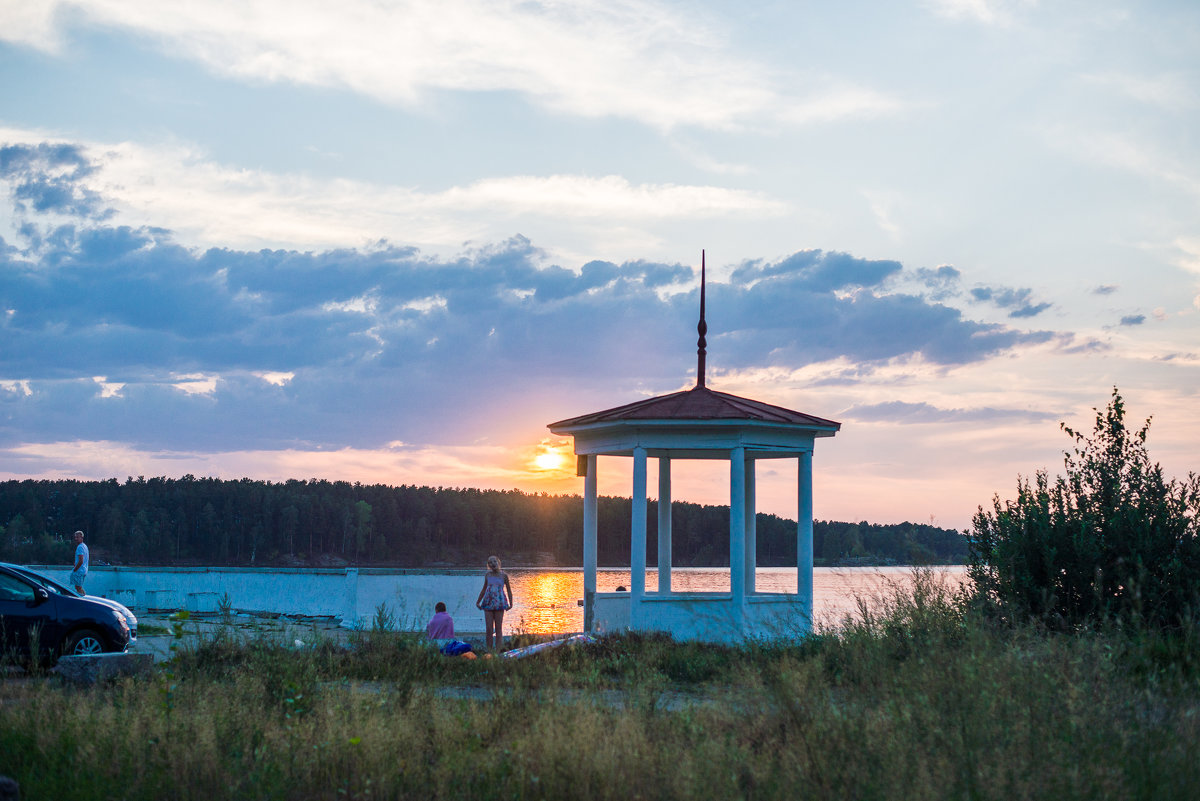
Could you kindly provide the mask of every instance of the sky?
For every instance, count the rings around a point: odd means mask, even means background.
[[[1200,464],[1200,5],[1193,2],[945,0],[887,3],[426,0],[0,0],[0,478],[252,477],[582,493],[568,441],[552,436],[546,424],[694,385],[701,249],[707,254],[707,386],[841,422],[840,434],[815,446],[814,515],[819,519],[968,527],[978,506],[1014,496],[1018,477],[1062,469],[1066,424],[1087,431],[1117,386],[1135,426],[1151,415],[1150,456],[1180,479]],[[674,467],[675,499],[727,503],[728,465],[690,461]],[[795,464],[760,464],[758,510],[795,517]],[[628,459],[601,459],[600,492],[629,495]]]

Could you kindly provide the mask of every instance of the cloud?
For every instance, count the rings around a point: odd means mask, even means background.
[[[863,362],[878,362],[918,355],[933,363],[950,366],[986,359],[1009,348],[1046,342],[1054,336],[1049,332],[1021,332],[1005,326],[984,324],[965,319],[959,310],[920,297],[885,290],[889,280],[900,275],[903,266],[892,260],[863,260],[840,252],[802,251],[774,263],[755,261],[743,263],[731,274],[731,283],[710,288],[710,307],[747,324],[744,329],[719,322],[718,311],[709,312],[710,352],[718,347],[734,353],[734,362],[759,365],[806,364],[844,357]]]
[[[1099,285],[1092,290],[1092,294],[1101,295],[1109,295],[1114,293],[1120,288],[1116,285]]]
[[[1189,272],[1200,275],[1200,237],[1181,236],[1176,238],[1172,243],[1172,254],[1171,261],[1181,268]]]
[[[934,269],[919,268],[914,272],[914,276],[919,283],[931,290],[931,297],[935,300],[943,300],[958,294],[961,276],[961,271],[950,265],[942,265]]]
[[[926,0],[925,5],[931,9],[936,15],[956,21],[965,20],[987,25],[1004,26],[1010,24],[1012,17],[1012,8],[1016,3],[1006,0]]]
[[[754,172],[753,168],[745,164],[731,163],[719,160],[696,144],[681,137],[672,137],[670,144],[673,149],[687,161],[698,168],[707,172],[724,175],[748,175]]]
[[[1160,146],[1145,139],[1136,139],[1126,135],[1091,129],[1072,130],[1062,126],[1052,126],[1045,129],[1044,133],[1050,145],[1071,158],[1121,171],[1174,188],[1194,197],[1200,195],[1200,175],[1186,158],[1177,157]]]
[[[4,19],[4,24],[0,29],[0,40],[24,43],[45,50],[57,52],[62,49],[57,20],[58,4],[51,2],[28,3],[21,0],[0,0],[0,18]]]
[[[68,144],[41,143],[36,145],[10,145],[0,147],[0,179],[10,184],[12,195],[20,212],[52,212],[103,220],[113,213],[102,205],[99,194],[81,185],[80,181],[96,170],[79,146]]]
[[[785,278],[788,282],[812,291],[823,292],[854,287],[878,287],[888,278],[900,272],[903,266],[898,262],[890,260],[870,260],[858,258],[842,252],[824,252],[820,250],[807,250],[799,252],[773,264],[766,264],[760,261],[745,262],[734,271],[732,277],[735,282],[756,283],[764,279]]]
[[[55,53],[65,51],[70,31],[97,27],[128,32],[157,44],[167,55],[195,60],[216,74],[249,82],[286,83],[353,91],[389,104],[417,107],[439,92],[514,92],[554,112],[588,117],[623,116],[663,130],[683,125],[730,130],[748,125],[796,125],[896,112],[904,103],[872,88],[832,76],[778,74],[757,61],[731,53],[720,21],[701,11],[644,0],[585,0],[569,3],[468,0],[450,5],[434,0],[414,0],[384,4],[363,0],[344,0],[334,6],[321,0],[228,0],[165,6],[156,0],[48,0],[38,12],[18,11],[16,24],[0,31],[0,37]]]
[[[531,398],[539,389],[558,396],[563,405],[613,383],[633,381],[661,392],[676,388],[694,360],[695,292],[661,296],[658,289],[693,279],[690,268],[640,261],[587,263],[579,271],[537,266],[538,250],[520,237],[449,261],[427,258],[409,247],[316,252],[217,250],[192,252],[151,231],[100,227],[57,231],[36,264],[7,260],[0,264],[0,300],[13,311],[5,321],[0,377],[28,386],[28,394],[9,393],[0,441],[15,441],[33,431],[58,439],[120,439],[147,447],[193,449],[375,447],[381,442],[487,436],[497,414],[552,419],[559,411]],[[965,364],[1050,337],[966,320],[961,312],[913,297],[862,291],[845,296],[821,263],[805,255],[760,268],[768,276],[749,284],[712,284],[709,289],[711,364],[801,365],[844,356],[863,363],[920,355],[939,365]],[[855,280],[887,273],[837,254]],[[783,271],[781,264],[800,262],[810,267]]]
[[[7,168],[0,172],[0,187],[8,181],[20,204],[18,214],[51,211],[169,229],[180,243],[203,246],[217,244],[251,248],[307,248],[356,247],[385,238],[435,248],[459,248],[465,239],[501,239],[528,223],[553,218],[559,226],[590,228],[599,223],[610,227],[635,226],[647,221],[740,217],[758,219],[786,214],[787,204],[757,192],[706,185],[636,184],[618,176],[556,175],[491,177],[437,191],[345,180],[320,181],[309,177],[232,168],[213,162],[196,149],[177,145],[149,148],[126,143],[85,145],[43,142],[10,145],[1,152],[10,154]],[[28,132],[0,130],[0,143],[30,137]]]
[[[1200,102],[1200,97],[1190,85],[1186,76],[1177,74],[1162,74],[1151,77],[1112,72],[1085,74],[1083,80],[1144,104],[1158,107],[1172,111],[1196,107]]]
[[[1012,318],[1027,318],[1036,316],[1052,306],[1050,302],[1033,303],[1029,300],[1033,291],[1029,288],[1007,288],[977,287],[970,290],[970,297],[979,302],[989,302],[1002,309],[1010,309],[1008,316]]]
[[[1119,325],[1124,326],[1138,326],[1144,324],[1147,318],[1144,314],[1137,314],[1135,315],[1126,315],[1121,318]]]
[[[1088,338],[1081,340],[1074,340],[1062,348],[1062,352],[1068,355],[1111,352],[1113,348],[1112,344],[1095,338]]]
[[[0,248],[0,388],[0,447],[24,442],[121,441],[146,451],[370,450],[395,441],[492,443],[507,430],[540,425],[615,388],[656,393],[681,387],[695,362],[696,278],[691,266],[640,259],[556,265],[528,238],[515,236],[444,257],[381,241],[364,248],[291,249],[189,248],[166,227],[117,225],[82,214],[67,222],[29,209],[24,249]],[[958,309],[891,289],[905,272],[898,261],[863,259],[846,253],[804,249],[776,261],[754,260],[735,266],[728,281],[708,285],[709,363],[714,370],[793,369],[835,360],[868,367],[917,358],[946,369],[1053,339],[1055,334],[971,321]],[[70,154],[37,169],[57,170],[70,161],[89,180],[88,162]],[[940,268],[934,278],[957,280],[955,268]]]
[[[975,409],[943,409],[924,402],[914,403],[897,401],[855,405],[839,413],[839,419],[851,420],[859,422],[885,422],[905,424],[964,423],[983,423],[1004,421],[1045,422],[1057,418],[1054,414],[1033,410],[986,407]]]

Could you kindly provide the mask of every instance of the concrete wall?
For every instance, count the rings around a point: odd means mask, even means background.
[[[639,604],[634,604],[629,593],[597,593],[595,597],[593,631],[599,633],[628,630],[669,632],[676,640],[696,640],[712,642],[739,642],[748,637],[766,639],[796,639],[804,636],[813,629],[805,601],[797,594],[757,594],[748,596],[744,605],[735,604],[730,593],[647,593]]]
[[[422,630],[433,613],[435,603],[443,600],[455,621],[472,621],[481,617],[474,605],[480,586],[479,571],[414,571],[366,568],[322,569],[232,568],[174,568],[97,566],[90,568],[85,585],[85,592],[117,600],[137,612],[186,609],[196,613],[215,613],[225,598],[235,611],[336,618],[346,627],[370,627],[382,603],[394,618],[400,630]],[[30,566],[64,584],[69,584],[70,569],[59,566]]]

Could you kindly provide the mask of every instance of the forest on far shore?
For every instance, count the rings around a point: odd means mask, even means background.
[[[498,554],[508,565],[577,566],[582,562],[582,497],[462,488],[373,485],[312,479],[280,482],[184,477],[129,478],[125,481],[15,480],[0,482],[0,561],[53,565],[71,561],[71,532],[83,529],[95,564],[254,566],[339,566],[422,567],[481,566],[489,554]],[[923,523],[880,524],[815,521],[813,554],[817,565],[963,564],[969,552],[964,534]],[[678,566],[727,566],[729,550],[729,508],[676,501],[672,508],[672,562]],[[621,566],[630,565],[631,499],[618,497],[599,498],[599,564]],[[757,517],[757,556],[759,566],[794,566],[796,557],[796,521],[760,513]],[[647,564],[657,564],[657,502],[648,507]]]

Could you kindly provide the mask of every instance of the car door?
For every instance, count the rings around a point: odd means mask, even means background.
[[[47,591],[7,572],[0,572],[0,634],[3,638],[3,646],[5,654],[29,655],[31,634],[38,639],[40,651],[45,652],[57,646],[57,640],[61,637],[55,614],[55,606]]]

